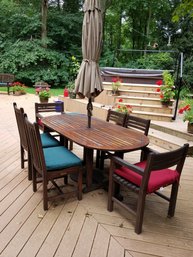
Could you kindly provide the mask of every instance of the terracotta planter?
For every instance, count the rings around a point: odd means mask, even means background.
[[[117,90],[112,90],[112,95],[115,96],[119,96],[119,91]]]
[[[172,102],[170,101],[161,101],[163,107],[167,107],[172,105]]]
[[[189,133],[193,134],[193,123],[188,122],[187,131]]]
[[[22,95],[22,91],[15,91],[14,94],[15,95],[17,96]]]
[[[72,99],[76,99],[76,93],[74,92],[69,92],[69,97]]]
[[[49,98],[39,97],[40,101],[40,103],[48,103]]]

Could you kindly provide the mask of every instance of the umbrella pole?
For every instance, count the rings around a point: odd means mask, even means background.
[[[91,121],[92,111],[93,109],[92,100],[90,96],[89,101],[87,105],[87,109],[88,119],[88,128],[91,128]]]

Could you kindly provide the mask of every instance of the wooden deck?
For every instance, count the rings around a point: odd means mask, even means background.
[[[147,201],[142,235],[138,235],[134,233],[134,217],[121,209],[115,206],[115,210],[111,213],[107,211],[107,193],[103,190],[98,190],[87,194],[83,194],[83,200],[79,202],[74,198],[57,202],[51,204],[48,211],[43,211],[41,184],[36,193],[33,193],[31,182],[28,182],[26,168],[22,170],[20,167],[19,138],[12,104],[15,100],[20,108],[22,105],[30,118],[34,120],[34,102],[38,100],[37,96],[28,95],[18,96],[6,95],[0,94],[0,206],[0,257],[17,257],[15,256],[31,257],[35,256],[42,257],[56,256],[67,257],[152,257],[158,256],[165,257],[193,257],[193,160],[189,156],[186,161],[182,176],[175,217],[171,219],[166,218],[168,204],[160,198],[157,202],[157,196],[149,196]],[[138,152],[125,155],[133,162],[138,160]],[[74,144],[74,152],[82,157],[82,149]],[[133,196],[129,194],[129,199],[133,201]]]

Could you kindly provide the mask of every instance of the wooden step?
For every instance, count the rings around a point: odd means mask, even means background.
[[[128,102],[126,103],[133,105],[131,104],[135,104],[133,103],[144,105],[142,104],[155,105],[161,105],[160,99],[159,98],[147,97],[139,97],[135,96],[137,97],[132,96],[122,95],[120,96],[116,96],[116,102],[121,98],[125,101],[123,102]]]
[[[131,103],[133,104],[129,104],[131,105],[133,110],[146,112],[161,113],[168,114],[172,114],[173,110],[173,107],[172,106],[167,108],[164,108],[160,105],[153,105],[145,104]],[[121,102],[117,104],[121,105],[126,105],[129,103],[127,102]]]
[[[156,92],[152,91],[138,90],[133,90],[121,89],[119,90],[120,94],[121,95],[125,95],[137,97],[143,97],[158,98],[160,101],[160,93],[155,91]]]
[[[182,146],[186,143],[189,143],[190,146],[188,154],[191,155],[193,155],[193,141],[187,141],[187,140],[174,135],[163,132],[162,132],[159,130],[154,129],[150,128],[148,136],[150,138],[150,142],[153,144],[161,147],[168,150],[174,150]]]
[[[152,84],[142,84],[126,83],[122,83],[119,89],[120,90],[124,89],[127,90],[138,90],[151,91],[156,92],[156,89],[160,87],[159,86],[155,84],[156,85]],[[103,82],[103,85],[104,89],[111,90],[112,88],[112,83],[108,82]]]
[[[188,141],[192,141],[193,143],[193,134],[191,134],[187,132],[187,128],[185,129],[182,128],[178,125],[180,124],[175,124],[175,122],[172,123],[174,124],[173,126],[171,122],[171,127],[167,126],[169,125],[165,123],[159,124],[158,124],[151,122],[150,128],[151,127],[153,129],[169,134],[177,137],[180,138],[184,139]],[[181,122],[183,122],[182,120]],[[184,125],[183,127],[185,127]],[[187,127],[187,124],[186,125]]]
[[[162,121],[171,122],[173,117],[173,115],[171,114],[157,113],[149,112],[145,112],[133,110],[133,112],[132,113],[137,116],[142,118],[158,121]]]

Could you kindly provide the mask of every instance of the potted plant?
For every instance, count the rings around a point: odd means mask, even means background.
[[[161,80],[159,80],[155,83],[159,86],[161,86],[155,91],[160,92],[160,100],[163,106],[168,106],[172,104],[171,100],[173,99],[175,94],[174,89],[174,80],[172,75],[167,70],[163,72],[163,81]]]
[[[112,95],[117,95],[120,93],[118,91],[121,85],[122,81],[118,76],[117,78],[113,78],[112,81]]]
[[[41,103],[45,103],[48,102],[48,101],[51,96],[50,92],[50,88],[44,88],[46,89],[41,90],[43,89],[40,90],[38,96],[39,94],[39,98]]]
[[[21,95],[26,94],[26,90],[25,85],[19,82],[13,82],[11,86],[13,87],[13,93],[16,95]]]
[[[123,100],[121,97],[118,102],[119,103],[117,103],[113,106],[113,110],[118,111],[116,112],[127,113],[132,113],[132,106],[128,104],[123,104]]]
[[[187,128],[187,130],[188,132],[193,134],[193,99],[190,99],[188,98],[183,101],[182,102],[180,106],[181,108],[179,110],[179,114],[183,114],[183,122],[188,121]]]
[[[77,98],[76,97],[76,94],[74,90],[75,89],[75,85],[74,81],[69,81],[68,85],[67,86],[67,87],[69,91],[69,97],[73,99]]]

